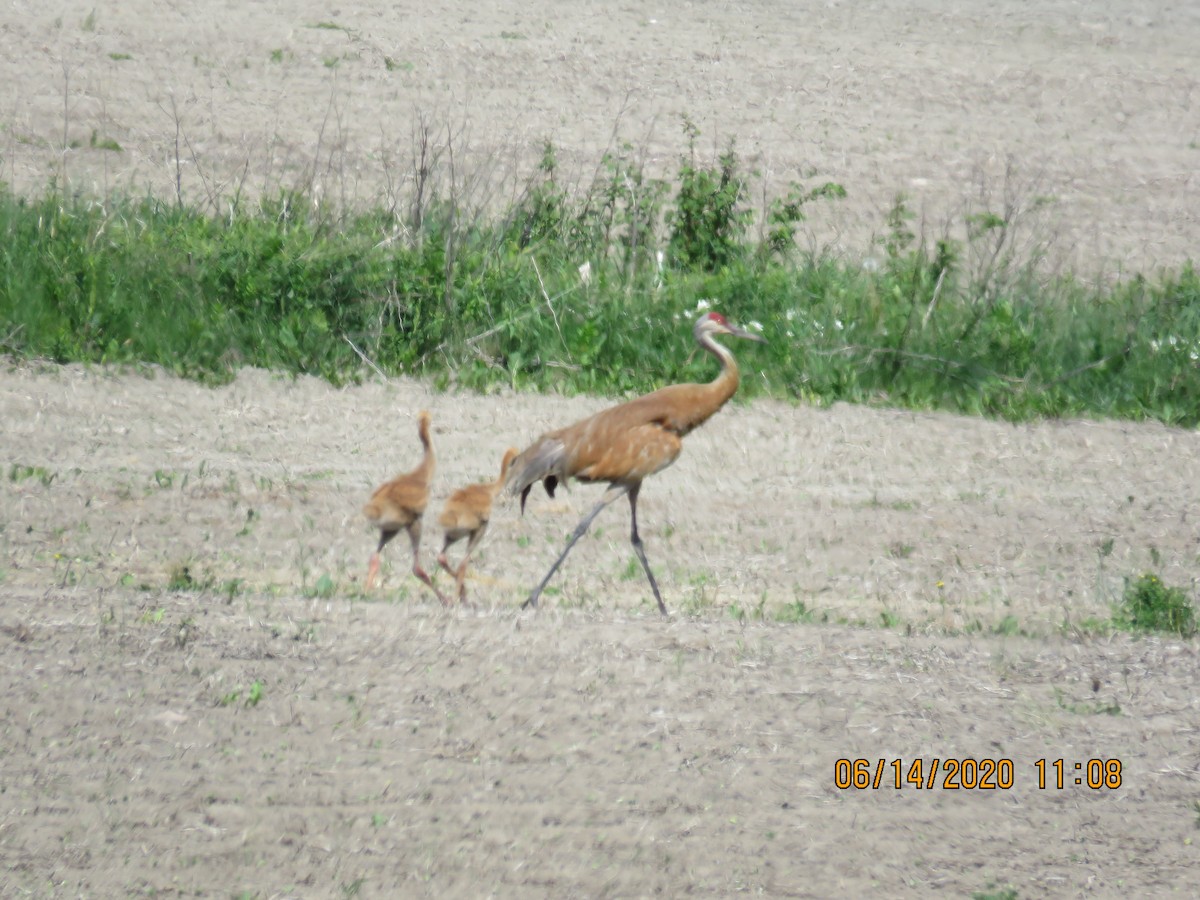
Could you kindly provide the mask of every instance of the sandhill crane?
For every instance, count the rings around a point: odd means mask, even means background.
[[[449,497],[439,518],[439,522],[445,533],[443,548],[438,557],[438,563],[455,578],[460,603],[466,601],[465,575],[470,557],[487,530],[493,501],[504,485],[509,466],[519,453],[515,448],[509,448],[503,457],[499,478],[493,482],[477,483],[458,489]],[[446,554],[451,545],[464,538],[468,539],[465,553],[456,572],[449,564]]]
[[[423,515],[428,501],[429,483],[435,468],[435,458],[429,431],[431,418],[428,411],[422,410],[418,417],[418,433],[425,451],[422,460],[416,469],[387,482],[375,490],[363,509],[365,517],[381,531],[379,543],[370,560],[365,586],[366,590],[372,590],[379,568],[381,550],[402,530],[408,531],[413,553],[413,574],[428,585],[444,605],[448,602],[435,587],[431,578],[420,565],[419,554]]]
[[[731,351],[714,341],[715,335],[728,335],[763,342],[763,338],[728,323],[720,313],[708,312],[694,324],[694,338],[701,347],[716,356],[721,364],[721,372],[711,383],[672,385],[597,413],[570,426],[543,434],[512,463],[507,480],[510,491],[521,495],[521,512],[533,483],[541,481],[550,496],[559,482],[572,478],[585,482],[608,482],[610,487],[594,508],[580,521],[562,553],[522,606],[536,606],[540,595],[554,573],[600,511],[622,495],[628,495],[631,511],[631,542],[645,572],[662,614],[668,614],[638,535],[636,505],[643,479],[671,465],[681,452],[682,438],[717,412],[736,392],[740,376]]]

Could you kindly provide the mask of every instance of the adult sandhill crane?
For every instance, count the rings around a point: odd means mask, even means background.
[[[458,489],[449,497],[439,518],[439,522],[445,533],[443,548],[438,557],[438,563],[455,578],[460,604],[466,600],[465,575],[470,557],[487,530],[493,501],[504,485],[509,466],[519,453],[515,448],[509,448],[503,457],[499,478],[493,482],[477,483]],[[446,554],[451,545],[464,538],[468,539],[465,553],[456,572],[449,564]]]
[[[668,615],[655,579],[649,566],[637,528],[637,501],[643,479],[671,465],[681,452],[682,438],[715,414],[736,392],[740,376],[732,353],[713,338],[718,335],[728,335],[763,342],[763,338],[728,323],[720,313],[708,312],[694,324],[694,338],[701,347],[716,356],[721,364],[721,372],[711,383],[672,385],[602,411],[565,428],[543,434],[513,462],[506,480],[511,491],[521,495],[521,511],[534,482],[541,481],[551,497],[558,483],[573,478],[585,482],[607,482],[610,486],[595,507],[580,521],[565,548],[522,606],[536,606],[540,595],[569,552],[601,510],[622,495],[628,495],[631,511],[631,542],[645,572],[662,614]]]
[[[435,469],[435,458],[430,435],[430,413],[422,409],[418,417],[418,432],[424,451],[422,461],[412,472],[399,476],[377,488],[362,510],[366,518],[381,531],[379,543],[370,560],[365,586],[366,590],[372,590],[379,568],[381,550],[402,530],[408,531],[413,553],[413,574],[429,586],[445,606],[448,602],[435,587],[431,578],[420,565],[419,554],[423,515],[428,501],[429,483]]]

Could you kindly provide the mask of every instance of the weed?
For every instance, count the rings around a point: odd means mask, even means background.
[[[621,580],[628,581],[636,579],[642,574],[639,562],[636,558],[630,558],[620,575]]]
[[[255,680],[245,692],[244,707],[252,708],[258,705],[264,697],[265,688],[261,680]],[[217,704],[224,707],[236,705],[243,695],[243,688],[239,686],[224,694],[218,699]]]
[[[259,680],[255,680],[250,687],[246,698],[245,705],[250,708],[257,706],[264,696],[264,688],[263,683]]]
[[[1166,585],[1155,574],[1145,573],[1135,580],[1126,579],[1123,597],[1114,616],[1114,623],[1119,627],[1135,631],[1151,631],[1171,633],[1186,638],[1192,637],[1197,631],[1195,610],[1185,591],[1179,588]]]
[[[304,596],[311,598],[327,599],[335,595],[336,587],[335,583],[330,575],[326,573],[321,575],[313,586],[304,589]]]
[[[1019,896],[1017,891],[1012,888],[999,888],[994,885],[989,884],[983,891],[973,892],[971,895],[971,900],[1018,900]]]
[[[212,576],[205,576],[197,577],[192,573],[192,563],[177,563],[170,569],[167,581],[167,591],[201,591],[211,589],[214,583]]]
[[[1020,633],[1019,621],[1015,615],[1008,614],[995,626],[994,630],[996,634],[1006,636],[1012,636]]]
[[[120,52],[109,52],[109,58],[114,61],[126,61],[134,59],[131,54]]]
[[[48,487],[57,477],[57,473],[40,466],[32,466],[13,462],[9,470],[9,481],[18,482],[31,478],[36,478],[44,487]]]
[[[1098,701],[1092,702],[1077,702],[1070,700],[1060,688],[1055,688],[1055,696],[1058,706],[1065,711],[1078,715],[1104,715],[1119,716],[1122,712],[1120,705],[1115,701],[1106,703]]]
[[[679,187],[674,210],[668,214],[667,221],[670,232],[668,246],[671,263],[684,268],[696,267],[709,272],[715,272],[735,261],[741,256],[743,248],[742,240],[750,220],[749,213],[743,206],[745,179],[738,169],[738,161],[732,142],[720,156],[716,169],[699,167],[696,162],[695,142],[700,133],[691,120],[685,117],[682,125],[688,141],[688,155],[682,162],[679,173]]]
[[[776,621],[787,623],[804,623],[809,624],[817,621],[817,616],[815,611],[809,608],[805,601],[798,599],[780,609],[775,615]],[[828,613],[822,615],[820,621],[824,622],[828,621]]]

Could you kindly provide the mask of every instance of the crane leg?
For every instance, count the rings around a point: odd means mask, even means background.
[[[370,558],[364,589],[368,591],[372,590],[380,567],[380,553],[387,544],[399,532],[395,530],[382,529],[381,536],[377,548]]]
[[[610,487],[597,504],[577,526],[566,547],[557,559],[541,582],[533,591],[522,607],[536,606],[541,593],[579,538],[585,534],[595,517],[608,505],[631,490],[630,486],[617,484]]]
[[[437,589],[432,580],[419,563],[419,548],[422,530],[419,518],[408,527],[408,531],[413,551],[413,563],[412,572],[432,590],[444,606],[448,605],[448,601]]]
[[[669,615],[663,601],[656,581],[648,563],[638,531],[637,526],[636,504],[641,485],[637,483],[630,490],[628,494],[631,510],[631,542],[647,576],[658,604],[661,613],[664,617]]]
[[[437,559],[438,564],[452,577],[456,574],[448,562],[447,553],[449,549],[456,541],[447,534],[445,538],[443,547]]]
[[[458,590],[459,603],[466,603],[465,577],[470,557],[486,531],[486,522],[470,535],[464,556],[455,575],[455,579]]]

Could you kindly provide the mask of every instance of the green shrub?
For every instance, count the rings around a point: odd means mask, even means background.
[[[1113,621],[1120,626],[1131,630],[1165,632],[1187,638],[1196,634],[1195,610],[1185,591],[1165,584],[1155,574],[1147,573],[1134,580],[1126,579],[1123,597]]]
[[[501,383],[519,389],[622,394],[713,377],[713,360],[694,351],[689,330],[704,297],[734,321],[760,323],[767,344],[735,346],[744,371],[742,392],[821,402],[869,402],[1021,419],[1074,415],[1149,418],[1187,427],[1200,423],[1200,283],[1194,268],[1110,286],[1038,276],[1035,261],[1011,254],[1010,221],[986,210],[967,217],[962,240],[921,241],[903,197],[889,211],[875,266],[798,252],[793,237],[807,202],[845,193],[833,183],[810,190],[792,184],[786,198],[766,204],[759,238],[751,237],[744,201],[750,181],[730,146],[712,167],[696,161],[694,125],[684,122],[689,145],[676,189],[645,174],[638,149],[623,145],[605,156],[592,183],[576,195],[561,186],[554,147],[546,143],[540,163],[510,207],[490,217],[430,187],[407,216],[389,208],[331,210],[300,190],[281,190],[255,203],[235,199],[219,216],[149,198],[84,198],[51,190],[31,200],[0,187],[0,351],[61,361],[149,362],[186,376],[220,380],[247,364],[341,380],[368,373],[364,358],[383,372],[423,375],[483,391]]]

